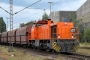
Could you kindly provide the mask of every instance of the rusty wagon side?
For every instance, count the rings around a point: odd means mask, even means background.
[[[32,25],[30,25],[17,29],[16,34],[16,44],[21,44],[21,45],[25,44],[29,44],[28,43],[31,38],[31,31]]]

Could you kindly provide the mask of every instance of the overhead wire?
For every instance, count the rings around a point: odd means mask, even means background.
[[[37,3],[41,1],[41,0],[38,1],[28,6],[17,12],[13,14],[13,15],[18,13],[24,10]]]
[[[37,14],[42,12],[43,11],[38,11],[40,12],[34,13],[34,14],[24,18],[23,19],[16,22],[14,23],[16,23],[23,20],[31,17]]]
[[[23,20],[31,17],[41,12],[43,11],[41,11],[39,12],[38,12],[34,14],[24,18],[23,19],[16,22],[14,23],[16,23]],[[60,0],[55,3],[50,6],[53,6],[61,1],[62,0]],[[47,7],[45,10],[49,8],[51,7]]]
[[[18,11],[13,14],[14,15],[28,8],[33,5],[34,5],[42,0],[38,0],[38,1],[22,9]]]

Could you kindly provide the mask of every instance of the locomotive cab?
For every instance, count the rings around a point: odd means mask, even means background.
[[[80,44],[76,41],[79,39],[79,33],[77,29],[78,28],[74,28],[74,23],[72,22],[59,22],[55,24],[51,24],[51,37],[53,42],[54,40],[54,43],[52,45],[53,49],[58,52],[69,52],[76,51],[78,49],[79,45]]]

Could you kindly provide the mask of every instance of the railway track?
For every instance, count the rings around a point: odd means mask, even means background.
[[[74,58],[78,60],[90,60],[90,55],[86,55],[81,53],[70,53],[64,56],[66,56],[72,58]]]
[[[90,47],[78,47],[81,49],[90,49]]]
[[[44,55],[47,55],[53,57],[53,59],[52,60],[54,60],[54,58],[56,58],[59,55],[63,57],[72,58],[72,59],[76,59],[76,60],[90,60],[90,55],[86,55],[81,53],[61,53],[61,54],[60,53],[56,53],[56,52],[55,53],[52,53],[52,52],[45,52],[44,50],[42,53],[44,53]],[[43,54],[42,55],[43,55]],[[51,60],[51,59],[50,60]]]
[[[24,53],[29,53],[33,55],[36,55],[42,58],[42,57],[46,56],[48,58],[44,60],[54,60],[58,57],[56,56],[60,56],[65,57],[70,60],[71,59],[71,60],[75,59],[76,60],[90,60],[90,55],[86,55],[81,53],[59,53],[53,52],[55,53],[49,52],[44,51],[46,50],[33,49],[29,48],[17,47],[13,47],[19,50],[23,50],[22,54],[23,53],[26,54]],[[70,59],[69,59],[69,58],[70,58]]]
[[[37,50],[39,49],[34,50],[36,49],[31,49],[31,51],[29,48],[25,50],[29,52],[35,52],[31,54],[34,54],[40,56],[48,56],[48,59],[44,59],[47,60],[53,60],[58,56],[66,57],[69,58],[67,59],[72,58],[71,60],[73,59],[78,60],[90,60],[90,55],[86,55],[81,53],[59,53],[53,52],[55,53],[49,52],[47,52],[43,50]]]

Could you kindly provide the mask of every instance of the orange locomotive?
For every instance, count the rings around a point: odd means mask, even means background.
[[[79,31],[78,29],[74,27],[74,23],[72,22],[59,22],[55,23],[51,20],[50,19],[48,20],[40,20],[32,25],[28,25],[28,26],[16,29],[12,31],[4,32],[0,34],[0,44],[5,44],[3,43],[7,44],[12,43],[15,45],[23,45],[32,47],[41,49],[45,49],[45,50],[49,51],[53,50],[51,51],[62,52],[70,52],[75,51],[77,50],[79,46],[79,42],[77,42],[79,38]]]
[[[79,45],[79,43],[77,41],[77,36],[79,35],[78,32],[77,28],[74,27],[74,23],[72,22],[61,22],[53,23],[53,21],[49,19],[50,20],[41,20],[35,23],[32,28],[31,31],[31,39],[27,39],[30,41],[30,45],[34,46],[35,47],[41,48],[42,49],[46,49],[47,51],[54,50],[57,52],[69,52],[76,51],[78,49]]]

